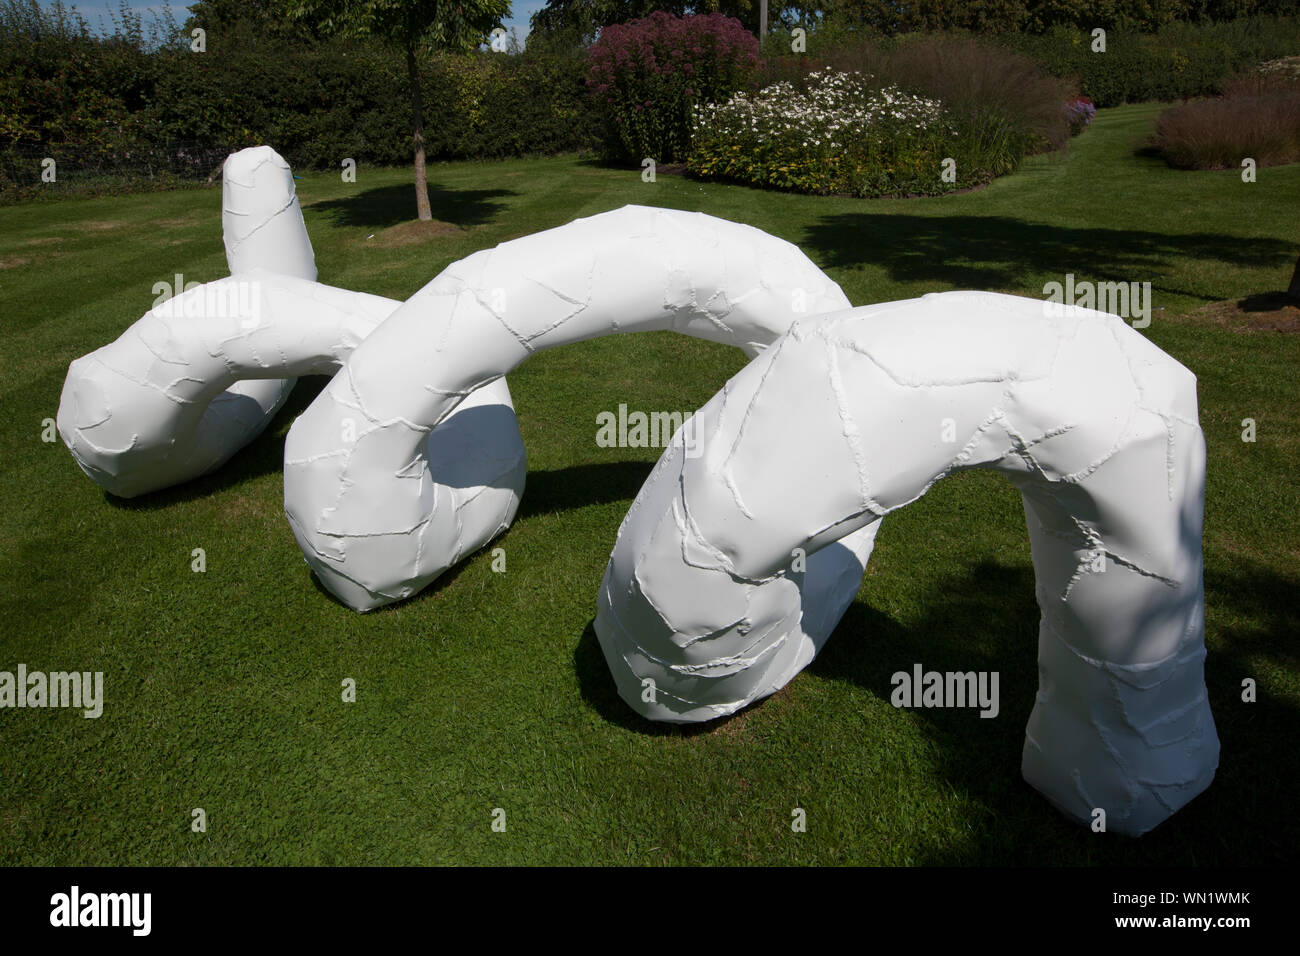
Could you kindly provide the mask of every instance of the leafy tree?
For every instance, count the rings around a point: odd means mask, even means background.
[[[476,48],[510,11],[510,0],[286,0],[291,18],[311,25],[322,33],[351,37],[373,37],[402,51],[405,57],[410,86],[417,211],[420,220],[432,220],[427,184],[423,111],[418,55],[428,49],[465,53]]]
[[[760,0],[549,0],[545,6],[530,17],[529,43],[563,49],[588,46],[595,41],[598,31],[604,27],[646,17],[659,10],[681,17],[690,14],[720,13],[740,20],[750,32],[758,33]],[[802,12],[796,5],[795,0],[768,0],[769,24],[798,23]]]
[[[187,7],[189,14],[183,26],[184,44],[187,52],[192,29],[201,28],[205,31],[208,50],[223,55],[235,49],[247,50],[257,48],[268,49],[274,46],[309,44],[321,38],[311,22],[288,15],[285,0],[196,0]]]

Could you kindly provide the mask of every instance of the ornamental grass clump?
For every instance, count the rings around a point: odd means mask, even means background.
[[[958,130],[949,155],[957,158],[958,167],[979,183],[1014,171],[1025,156],[1066,146],[1072,132],[1064,105],[1077,94],[1071,82],[1049,75],[1033,61],[979,38],[956,35],[925,36],[906,42],[885,56],[878,74],[901,87],[943,102]]]
[[[1167,110],[1157,118],[1154,143],[1169,165],[1178,168],[1202,170],[1242,168],[1246,159],[1252,159],[1256,167],[1283,165],[1300,161],[1300,76],[1281,73],[1264,73],[1242,77],[1227,85],[1223,97],[1194,100]]]

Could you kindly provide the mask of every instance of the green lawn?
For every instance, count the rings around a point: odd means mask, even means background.
[[[602,339],[539,355],[510,377],[531,467],[520,516],[504,538],[506,574],[481,552],[413,601],[361,617],[315,587],[282,514],[282,436],[320,384],[305,381],[271,430],[215,476],[132,502],[110,499],[81,473],[62,444],[41,442],[42,420],[54,416],[68,362],[112,339],[151,306],[155,281],[223,276],[218,188],[0,208],[0,455],[5,503],[0,515],[0,670],[103,670],[107,701],[98,721],[63,710],[0,710],[0,864],[824,863],[1213,864],[1295,861],[1300,834],[1294,809],[1300,705],[1296,628],[1300,535],[1295,478],[1300,421],[1295,333],[1234,331],[1187,314],[1203,303],[1283,289],[1300,248],[1300,165],[1265,170],[1249,185],[1236,172],[1176,173],[1140,150],[1159,107],[1106,110],[1064,156],[1039,158],[982,191],[927,200],[867,201],[787,195],[599,167],[570,157],[432,166],[434,216],[459,228],[407,246],[385,231],[413,213],[408,171],[361,169],[355,185],[314,173],[298,183],[322,281],[402,299],[453,261],[481,248],[631,202],[699,210],[755,225],[800,245],[859,305],[959,287],[1041,295],[1045,281],[1081,278],[1152,282],[1155,311],[1146,335],[1197,373],[1210,460],[1205,541],[1210,693],[1223,747],[1218,779],[1205,794],[1140,841],[1093,833],[1066,821],[1018,776],[1023,731],[1036,689],[1037,608],[1019,495],[987,472],[954,477],[884,523],[863,589],[822,656],[781,693],[724,722],[683,731],[640,721],[616,697],[592,629],[596,590],[618,526],[658,452],[596,446],[596,413],[617,408],[693,410],[744,364],[740,352],[664,333]],[[918,662],[937,670],[999,670],[1003,705],[993,721],[966,710],[896,710],[889,704],[890,674]],[[190,832],[191,808],[206,809],[208,832]],[[1258,681],[1258,703],[1239,700],[1245,677]],[[807,833],[791,832],[792,808],[807,810]],[[341,681],[357,680],[357,703],[341,703]],[[206,574],[189,568],[194,547],[207,550]],[[1257,420],[1258,442],[1240,441],[1245,417]],[[490,829],[495,807],[506,810],[506,832]]]

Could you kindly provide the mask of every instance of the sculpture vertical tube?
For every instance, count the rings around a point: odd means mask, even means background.
[[[228,157],[222,171],[222,228],[228,268],[243,288],[251,287],[248,298],[257,296],[257,280],[242,275],[259,270],[310,281],[317,280],[315,260],[288,163],[270,146],[260,146],[241,150]],[[210,403],[198,429],[209,436],[208,444],[230,449],[212,467],[217,467],[266,429],[293,389],[297,379],[249,380],[234,382],[227,391]]]
[[[173,485],[212,471],[264,431],[290,392],[294,379],[270,376],[277,370],[323,371],[335,365],[398,304],[388,300],[316,285],[314,259],[287,163],[270,147],[257,147],[230,155],[223,170],[223,231],[231,277],[181,290],[153,309],[112,343],[72,362],[65,382],[57,419],[60,434],[83,470],[109,492],[128,498]]]
[[[222,227],[228,265],[231,276],[258,269],[313,281],[317,280],[317,270],[289,165],[275,150],[267,145],[242,150],[229,156],[223,168],[222,193]]]

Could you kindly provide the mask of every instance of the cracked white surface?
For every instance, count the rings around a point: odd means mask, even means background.
[[[231,277],[191,289],[148,313],[113,343],[71,363],[57,419],[61,435],[83,470],[107,491],[128,498],[174,485],[215,469],[264,430],[292,388],[295,374],[333,374],[400,302],[317,284],[314,260],[287,164],[269,147],[258,147],[231,155],[223,169],[223,231]],[[429,473],[438,492],[428,509],[436,513],[441,548],[418,543],[410,575],[448,566],[505,530],[515,514],[525,481],[525,457],[505,380],[499,379],[474,392],[439,427],[418,429],[420,474]],[[369,444],[388,421],[368,426],[360,409],[355,424],[340,436]],[[367,538],[376,532],[372,522],[336,530],[335,552],[347,552],[349,538]],[[425,514],[406,528],[407,533],[436,522]],[[343,459],[352,452],[348,446],[320,454]],[[395,593],[414,593],[403,581],[395,582]]]
[[[401,306],[353,353],[340,373],[292,426],[285,446],[285,510],[305,556],[326,587],[355,609],[367,610],[405,598],[429,584],[467,551],[434,506],[440,493],[418,450],[425,433],[471,404],[463,395],[501,378],[537,351],[611,333],[667,329],[740,347],[752,356],[791,327],[800,298],[814,314],[849,307],[842,291],[791,244],[749,227],[695,213],[629,206],[481,251],[453,264]],[[355,422],[356,441],[340,438],[349,419]]]
[[[1209,785],[1217,765],[1218,743],[1205,692],[1201,536],[1205,457],[1192,374],[1114,316],[1075,308],[1049,319],[1040,301],[989,293],[955,292],[806,318],[736,376],[694,418],[700,456],[687,458],[679,444],[667,450],[624,521],[599,593],[595,629],[624,701],[650,719],[691,722],[728,714],[783,687],[818,651],[855,595],[880,516],[914,501],[944,475],[976,466],[1006,473],[1024,496],[1042,618],[1039,652],[1041,683],[1026,735],[1022,764],[1024,777],[1071,817],[1087,824],[1094,808],[1106,809],[1110,830],[1137,835],[1153,827]],[[794,573],[791,556],[797,547],[808,553],[806,574]],[[859,573],[847,574],[845,556],[857,551]],[[942,441],[943,424],[951,420],[955,441]],[[655,684],[655,701],[646,701],[645,680]],[[840,561],[818,564],[831,551]]]
[[[1040,684],[1022,755],[1023,776],[1066,813],[1086,823],[1100,806],[1116,832],[1144,833],[1210,784],[1219,747],[1205,692],[1201,553],[1204,453],[1192,374],[1112,315],[989,293],[959,292],[853,309],[839,288],[792,245],[750,227],[695,213],[631,206],[502,244],[453,264],[404,304],[319,285],[287,166],[269,149],[237,153],[227,166],[224,221],[232,278],[184,294],[181,307],[229,283],[257,282],[256,309],[187,317],[155,309],[110,345],[72,363],[59,412],[59,430],[83,469],[108,490],[128,496],[186,480],[218,466],[265,427],[297,375],[341,370],[289,431],[285,449],[285,511],[304,556],[325,586],[354,609],[366,610],[408,597],[510,525],[523,489],[524,456],[504,376],[536,351],[611,333],[665,329],[737,346],[753,359],[679,432],[652,472],[621,526],[598,594],[595,629],[623,699],[650,719],[689,722],[721,717],[781,688],[814,658],[856,595],[882,516],[919,498],[938,480],[966,467],[999,470],[1023,493],[1040,609]],[[700,436],[699,456],[684,454],[687,433]],[[791,565],[797,548],[807,555],[802,572]],[[654,701],[646,702],[643,680],[655,681]]]
[[[125,498],[177,484],[214,470],[263,431],[290,393],[295,381],[286,376],[310,369],[295,369],[277,328],[251,323],[247,307],[256,295],[237,295],[242,280],[246,292],[267,275],[257,303],[264,312],[284,307],[273,285],[284,282],[298,312],[295,325],[301,324],[313,305],[316,268],[287,163],[267,146],[232,154],[223,168],[223,235],[232,279],[183,292],[145,315],[115,342],[71,363],[56,419],[60,434],[85,472],[106,490]],[[214,310],[206,297],[215,293],[235,297]],[[331,289],[337,305],[350,306],[353,294]],[[386,312],[365,316],[365,332]]]

